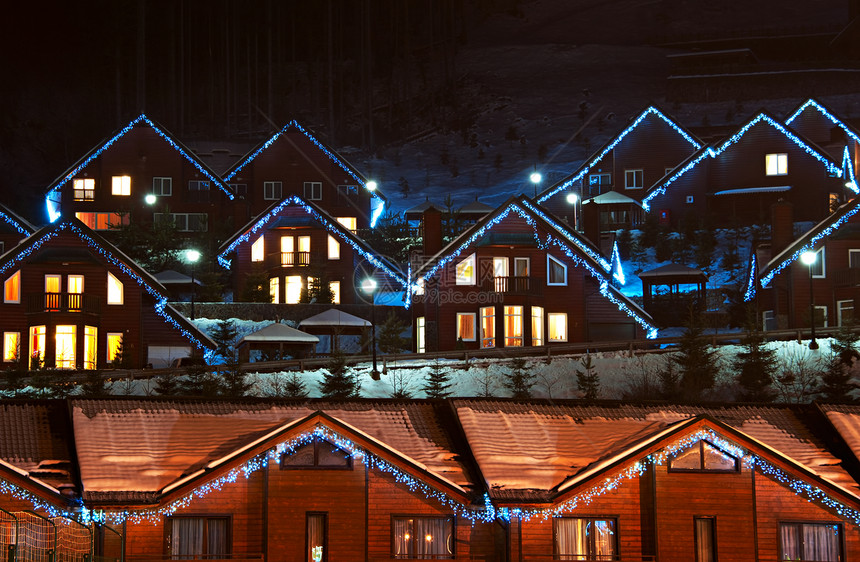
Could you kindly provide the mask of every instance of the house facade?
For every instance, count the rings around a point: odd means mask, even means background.
[[[168,304],[165,291],[155,279],[118,251],[99,235],[75,218],[58,221],[41,229],[0,257],[0,280],[5,288],[0,306],[0,330],[3,334],[3,366],[10,367],[21,361],[30,368],[98,369],[119,365],[140,368],[148,364],[167,366],[172,358],[187,356],[194,347],[206,352],[214,348],[214,344]]]
[[[238,198],[237,208],[246,221],[257,217],[273,204],[290,196],[296,196],[313,203],[335,217],[350,217],[354,224],[353,230],[367,228],[373,225],[384,209],[386,201],[376,183],[366,179],[344,159],[293,120],[279,131],[256,147],[224,173],[224,178]]]
[[[770,205],[780,199],[792,202],[797,210],[796,220],[817,222],[828,215],[833,208],[857,192],[845,185],[841,161],[833,160],[826,152],[765,113],[760,113],[718,145],[705,147],[681,163],[659,182],[650,187],[643,200],[646,211],[656,215],[661,224],[677,225],[685,220],[706,221],[717,228],[767,223],[770,217]]]
[[[785,125],[807,138],[825,150],[834,161],[843,161],[843,179],[847,181],[855,181],[857,169],[860,162],[860,136],[854,127],[815,99],[809,99],[795,109],[785,121]],[[856,186],[852,189],[857,192]]]
[[[129,560],[219,560],[311,562],[343,560],[482,560],[486,562],[537,562],[541,560],[786,560],[845,561],[860,556],[860,490],[856,481],[858,410],[855,406],[719,406],[456,399],[431,401],[255,402],[120,398],[96,400],[72,399],[61,401],[9,402],[0,416],[0,431],[9,438],[0,449],[0,543],[17,560],[40,560],[52,553],[61,560],[85,561],[93,556]],[[27,435],[53,447],[33,447]]]
[[[569,342],[598,341],[639,338],[654,335],[650,317],[615,287],[610,264],[593,244],[523,197],[509,201],[471,227],[435,255],[425,255],[425,262],[413,268],[415,279],[412,291],[413,338],[417,352],[461,349],[518,348],[532,346],[551,346]],[[442,231],[424,226],[425,233]]]
[[[368,247],[355,233],[356,225],[355,217],[334,217],[314,203],[292,195],[272,205],[257,218],[247,224],[222,245],[218,259],[222,266],[231,271],[235,301],[241,301],[250,283],[265,283],[272,302],[292,304],[311,301],[350,304],[369,301],[362,285],[368,277],[377,280],[379,292],[404,292],[407,281],[394,265]]]

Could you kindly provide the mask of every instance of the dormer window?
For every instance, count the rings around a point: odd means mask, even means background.
[[[678,453],[669,461],[669,471],[686,472],[738,472],[740,467],[738,459],[704,440],[700,440],[688,448]]]
[[[774,153],[766,155],[766,176],[778,176],[787,175],[787,153]]]

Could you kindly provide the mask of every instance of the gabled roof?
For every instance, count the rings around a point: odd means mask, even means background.
[[[33,225],[21,217],[6,206],[0,203],[0,221],[5,222],[10,227],[15,230],[23,236],[28,236],[37,230]]]
[[[653,106],[649,106],[626,128],[618,135],[610,141],[574,173],[547,189],[536,198],[537,203],[542,203],[561,191],[567,190],[572,185],[580,180],[610,152],[640,125],[645,119],[652,115],[662,120],[674,130],[691,145],[691,150],[696,151],[702,147],[702,143],[690,132]]]
[[[847,137],[860,145],[860,135],[849,125],[843,120],[839,118],[814,99],[810,98],[796,109],[785,121],[785,125],[791,126],[794,121],[805,112],[816,112],[835,126],[843,130]]]
[[[337,309],[333,308],[304,319],[299,322],[298,326],[329,326],[352,327],[370,327],[371,323],[367,320]]]
[[[508,216],[518,216],[534,227],[539,224],[549,232],[547,239],[541,239],[535,229],[532,236],[536,246],[547,249],[553,248],[563,253],[577,265],[583,267],[598,280],[601,294],[636,321],[648,334],[649,338],[656,337],[656,330],[652,325],[650,315],[616,289],[612,284],[611,264],[589,240],[555,219],[547,212],[524,196],[513,197],[466,230],[418,268],[412,276],[416,279],[409,291],[416,292],[418,281],[422,279],[426,281],[439,273],[447,265],[475,246],[485,235],[492,234],[492,230]]]
[[[655,185],[651,187],[642,202],[643,207],[648,210],[650,201],[656,197],[662,195],[674,182],[704,161],[719,158],[723,152],[741,139],[754,126],[763,124],[771,127],[780,133],[822,164],[827,172],[837,177],[842,177],[843,173],[840,164],[834,161],[823,151],[817,147],[810,141],[791,131],[765,112],[761,112],[740,128],[732,135],[717,146],[704,146],[677,166]]]
[[[288,208],[299,208],[328,231],[334,237],[350,246],[371,264],[404,288],[407,288],[407,281],[392,263],[378,254],[364,242],[313,202],[306,201],[297,195],[291,195],[279,202],[273,204],[259,216],[241,228],[219,248],[220,252],[217,258],[220,264],[227,269],[231,268],[230,254],[243,244],[251,244],[268,229],[274,225],[280,212]]]
[[[590,198],[583,201],[582,205],[595,204],[599,205],[604,204],[633,204],[640,206],[640,202],[622,193],[615,191],[610,191]]]
[[[253,149],[224,174],[224,181],[228,182],[250,163],[280,138],[288,133],[296,131],[301,133],[311,141],[322,152],[360,185],[370,192],[373,197],[377,197],[384,202],[388,199],[377,189],[372,190],[368,188],[367,181],[354,167],[341,157],[332,149],[318,139],[296,121],[292,120],[279,131]]]
[[[243,337],[236,345],[239,346],[246,342],[271,342],[294,343],[307,343],[314,344],[319,342],[319,338],[315,336],[280,323],[276,322]]]
[[[860,198],[854,198],[843,204],[830,215],[807,231],[774,256],[756,272],[755,263],[751,265],[750,275],[751,281],[757,273],[759,283],[749,282],[744,300],[748,301],[755,297],[755,291],[760,287],[766,287],[774,277],[796,260],[807,250],[816,250],[820,243],[844,226],[849,220],[860,211]],[[756,261],[753,254],[752,262]]]
[[[38,252],[44,246],[51,244],[51,240],[64,232],[73,234],[88,246],[90,253],[102,260],[120,269],[134,281],[155,300],[154,311],[167,322],[177,328],[190,343],[207,353],[211,353],[215,346],[214,342],[192,324],[181,314],[168,303],[167,291],[153,276],[97,233],[75,218],[68,218],[45,226],[41,229],[22,241],[19,245],[0,256],[0,275],[26,262],[34,252]]]
[[[65,172],[49,186],[46,201],[51,222],[55,221],[59,216],[59,190],[66,183],[71,180],[84,168],[128,133],[135,127],[144,125],[148,126],[153,130],[184,158],[197,169],[232,200],[235,196],[223,180],[189,149],[177,140],[167,131],[145,115],[141,114],[107,140],[93,149]],[[58,208],[53,208],[54,204]]]

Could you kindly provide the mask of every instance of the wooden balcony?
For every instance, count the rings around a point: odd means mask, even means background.
[[[492,292],[509,294],[514,295],[529,295],[538,296],[542,294],[542,290],[538,283],[531,283],[531,278],[526,276],[498,276],[485,280],[482,284],[482,290]]]
[[[311,256],[311,252],[279,252],[268,255],[267,264],[270,267],[305,267],[310,264]]]
[[[27,295],[27,314],[51,312],[66,313],[74,313],[99,314],[101,309],[101,298],[96,296],[79,293],[39,293]]]

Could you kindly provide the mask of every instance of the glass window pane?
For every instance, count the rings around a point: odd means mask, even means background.
[[[708,443],[703,442],[704,457],[703,462],[705,470],[734,471],[738,469],[737,459],[727,454]]]
[[[316,513],[307,513],[307,562],[321,562],[326,554],[326,514]]]
[[[701,449],[698,441],[688,449],[678,454],[675,458],[670,461],[670,468],[680,470],[701,470],[702,466]]]
[[[712,562],[716,559],[715,536],[715,520],[712,518],[694,518],[695,534],[696,562]]]

